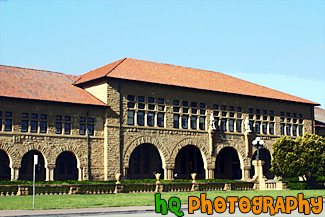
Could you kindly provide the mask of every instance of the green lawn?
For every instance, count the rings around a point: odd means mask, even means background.
[[[101,207],[124,206],[131,206],[150,205],[154,206],[154,193],[142,193],[140,194],[121,194],[99,195],[64,195],[42,196],[36,196],[36,209],[59,209],[78,208]],[[239,196],[237,197],[246,196],[250,198],[256,196],[271,196],[275,198],[278,196],[297,196],[298,193],[304,193],[305,198],[315,197],[320,196],[325,197],[325,190],[286,190],[284,191],[235,191],[227,192],[223,191],[207,192],[207,198],[212,200],[218,196],[226,197],[229,196]],[[32,209],[32,196],[10,196],[6,197],[0,197],[0,210],[8,209],[12,210],[21,209]],[[170,192],[166,193],[162,193],[162,198],[167,199],[172,196],[176,196],[180,198],[183,204],[187,204],[188,196],[199,196],[201,192]]]

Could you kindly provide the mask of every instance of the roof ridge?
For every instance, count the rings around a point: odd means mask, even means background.
[[[104,77],[105,77],[114,70],[127,59],[126,57],[124,58],[114,67],[112,68],[114,69],[112,69],[103,76]]]
[[[14,66],[12,66],[0,64],[0,68],[2,66],[7,67],[21,69],[25,69],[34,71],[38,71],[47,72],[59,74],[65,75],[79,77],[76,75],[68,74],[60,72],[53,71],[40,69],[36,69],[24,67]]]

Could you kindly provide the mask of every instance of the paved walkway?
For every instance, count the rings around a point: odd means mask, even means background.
[[[130,206],[128,207],[109,207],[91,208],[69,209],[62,209],[40,210],[0,210],[0,216],[71,216],[75,215],[79,216],[84,215],[89,215],[112,214],[116,214],[137,213],[154,212],[155,208],[155,206]],[[187,204],[183,204],[181,208],[187,208]]]

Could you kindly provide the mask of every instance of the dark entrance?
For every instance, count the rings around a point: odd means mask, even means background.
[[[44,164],[44,160],[43,156],[40,152],[35,150],[31,150],[24,155],[22,159],[21,166],[19,173],[19,179],[21,180],[25,180],[32,181],[33,179],[33,171],[34,159],[34,155],[38,155],[38,163],[35,168],[36,180],[40,181],[44,181],[45,179],[45,173],[46,175]]]
[[[242,171],[240,165],[240,161],[237,152],[234,148],[228,147],[226,147],[221,150],[218,155],[216,161],[215,174],[215,178],[218,179],[241,179],[242,177]]]
[[[9,158],[7,154],[7,153],[2,150],[0,150],[0,180],[2,181],[6,180],[10,180],[11,172],[11,170],[9,166]]]
[[[187,145],[180,150],[176,158],[176,162],[174,174],[174,178],[188,179],[192,179],[191,174],[193,173],[197,173],[196,179],[203,179],[205,178],[204,169],[204,165],[201,153],[199,149],[195,146],[191,145]]]
[[[54,179],[57,180],[63,181],[64,180],[78,180],[78,173],[77,164],[77,160],[74,154],[70,152],[66,151],[67,152],[62,152],[57,158],[56,163],[56,167],[54,173]]]
[[[163,179],[164,173],[162,166],[162,161],[160,157],[159,153],[157,149],[154,145],[150,144],[141,144],[141,145],[135,148],[130,157],[129,167],[128,174],[128,178],[133,179],[154,179],[156,173],[160,173],[161,175],[161,179]]]

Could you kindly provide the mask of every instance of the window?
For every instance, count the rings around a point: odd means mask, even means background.
[[[162,98],[158,98],[158,104],[164,104],[164,99]]]
[[[201,130],[205,130],[205,117],[200,117],[199,120],[199,129]]]
[[[62,134],[62,123],[60,122],[56,122],[56,134]]]
[[[5,126],[4,130],[7,131],[12,131],[12,120],[10,119],[5,119]]]
[[[133,95],[128,95],[127,98],[128,101],[135,101],[135,96]]]
[[[297,125],[293,125],[293,127],[292,132],[293,136],[297,136]]]
[[[287,136],[291,136],[291,125],[286,125],[286,134]]]
[[[93,136],[94,134],[94,124],[88,124],[88,134],[89,136]]]
[[[155,103],[155,98],[153,97],[148,97],[148,103]]]
[[[179,109],[181,108],[177,107],[173,107],[173,111],[175,112],[179,112]]]
[[[253,108],[249,108],[249,113],[253,113]]]
[[[218,110],[219,109],[219,105],[215,104],[213,104],[213,109]]]
[[[188,117],[190,116],[186,115],[183,115],[182,118],[182,128],[184,129],[188,129]]]
[[[71,131],[71,124],[69,123],[64,123],[64,134],[69,135]]]
[[[79,134],[81,135],[85,135],[86,133],[86,126],[85,121],[86,123],[86,118],[84,117],[80,117],[80,121]]]
[[[46,133],[47,131],[47,122],[45,121],[41,121],[40,124],[40,133]]]
[[[256,132],[254,130],[254,121],[249,121],[249,125],[252,132],[252,133]]]
[[[22,118],[28,118],[28,113],[22,113]]]
[[[267,134],[267,129],[268,123],[267,122],[263,122],[262,125],[262,130],[263,134]]]
[[[147,116],[147,125],[150,126],[154,126],[155,113],[153,112],[149,112]]]
[[[21,123],[21,132],[28,132],[28,120],[22,120]]]
[[[62,116],[60,115],[56,115],[56,120],[61,121],[62,120]]]
[[[178,106],[179,104],[179,100],[173,100],[173,105],[174,105]]]
[[[229,119],[229,130],[230,132],[234,132],[234,120],[233,119]]]
[[[200,108],[200,113],[201,115],[205,115],[206,111],[207,110],[201,109]]]
[[[260,122],[256,122],[255,125],[255,130],[256,134],[260,134],[260,127],[261,123]]]
[[[234,111],[234,106],[229,106],[229,111]]]
[[[174,123],[173,124],[174,128],[179,128],[179,121],[180,115],[178,114],[174,114]]]
[[[85,135],[86,133],[86,125],[83,123],[80,124],[79,133],[81,135]]]
[[[188,110],[188,108],[183,108],[183,113],[188,113],[189,108]]]
[[[221,108],[221,110],[226,110],[227,108],[227,106],[226,105],[222,105]]]
[[[260,114],[260,109],[256,109],[256,114]]]
[[[145,102],[145,97],[143,96],[138,96],[138,102]]]
[[[41,113],[40,118],[44,120],[47,119],[47,115],[46,114],[42,114]]]
[[[193,109],[192,107],[191,112],[193,114],[197,114],[197,109]]]
[[[227,124],[227,119],[221,119],[221,130],[223,131],[227,131],[227,126],[226,128]]]
[[[191,129],[195,129],[193,130],[197,129],[197,116],[191,116]]]
[[[269,127],[269,134],[274,135],[274,123],[272,122],[270,122]]]
[[[191,102],[191,107],[197,107],[197,102]]]
[[[205,108],[206,107],[205,103],[200,103],[200,108]]]
[[[157,126],[160,127],[164,127],[164,113],[158,113],[157,118]]]
[[[151,104],[148,105],[148,110],[154,110],[155,109],[155,105]]]
[[[215,118],[215,124],[216,130],[219,130],[219,117],[215,117],[214,120]]]
[[[128,102],[127,105],[128,108],[134,108],[135,107],[135,103],[133,102]]]
[[[241,107],[237,107],[237,112],[241,112],[242,111]]]
[[[145,115],[144,111],[138,111],[137,116],[137,124],[140,126],[144,126],[144,115]]]
[[[38,118],[38,114],[32,113],[31,116],[32,119],[37,119]]]
[[[236,120],[236,132],[240,133],[241,131],[242,133],[242,120]]]
[[[145,109],[145,104],[141,103],[138,103],[138,109]]]
[[[188,104],[188,101],[183,101],[182,104],[182,106],[186,106],[187,108]]]
[[[129,110],[128,113],[127,120],[127,124],[130,125],[134,125],[134,117],[135,111],[131,110]]]
[[[301,125],[299,125],[299,136],[303,136],[303,126]]]

